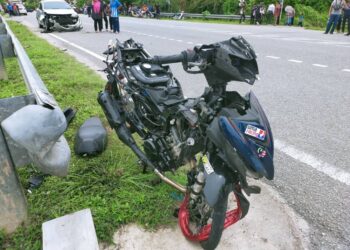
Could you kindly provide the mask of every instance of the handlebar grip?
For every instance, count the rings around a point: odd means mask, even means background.
[[[184,56],[182,52],[181,54],[166,56],[154,56],[151,61],[153,63],[161,65],[162,64],[166,64],[182,62],[184,60]]]

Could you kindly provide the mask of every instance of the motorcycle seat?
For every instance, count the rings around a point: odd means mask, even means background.
[[[167,74],[159,75],[154,74],[154,77],[151,73],[149,76],[146,75],[139,65],[135,65],[130,68],[131,72],[135,78],[137,80],[145,84],[147,84],[153,86],[166,85],[170,79],[170,78]]]

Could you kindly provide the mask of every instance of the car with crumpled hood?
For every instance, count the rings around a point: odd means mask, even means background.
[[[36,16],[38,23],[39,27],[44,29],[47,32],[54,30],[61,31],[74,31],[83,29],[82,23],[78,15],[70,5],[66,2],[62,0],[44,0],[41,1],[37,10],[36,11]]]

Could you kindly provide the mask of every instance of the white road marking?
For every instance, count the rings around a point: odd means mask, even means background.
[[[311,155],[299,150],[292,146],[290,146],[279,140],[275,139],[274,141],[275,149],[276,149],[282,152],[296,160],[303,163],[332,178],[333,179],[343,183],[349,186],[350,186],[350,173],[344,171],[332,165],[322,161]]]
[[[280,57],[274,56],[266,56],[266,58],[275,59],[275,60],[280,59]]]
[[[100,60],[105,60],[105,57],[99,55],[80,46],[66,40],[58,36],[53,34],[48,34],[51,36],[59,40],[60,40],[65,43],[69,44],[69,45],[78,49],[96,58]]]
[[[184,42],[181,40],[175,40],[178,42]]]
[[[350,72],[350,69],[344,69],[341,71],[346,72]]]
[[[187,42],[187,44],[193,44],[193,42]]]
[[[167,40],[174,41],[176,39],[170,38]]]
[[[327,65],[317,64],[311,64],[316,67],[327,68],[328,66]]]
[[[292,59],[287,60],[290,62],[298,63],[302,63],[303,61]]]

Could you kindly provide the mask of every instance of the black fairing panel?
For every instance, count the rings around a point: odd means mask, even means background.
[[[213,44],[216,49],[214,60],[212,64],[208,66],[204,73],[209,85],[217,85],[224,84],[230,81],[239,81],[246,82],[252,85],[255,82],[256,76],[259,72],[256,60],[256,56],[254,51],[248,42],[244,38],[239,36],[240,37],[233,37],[230,39],[219,43]]]

